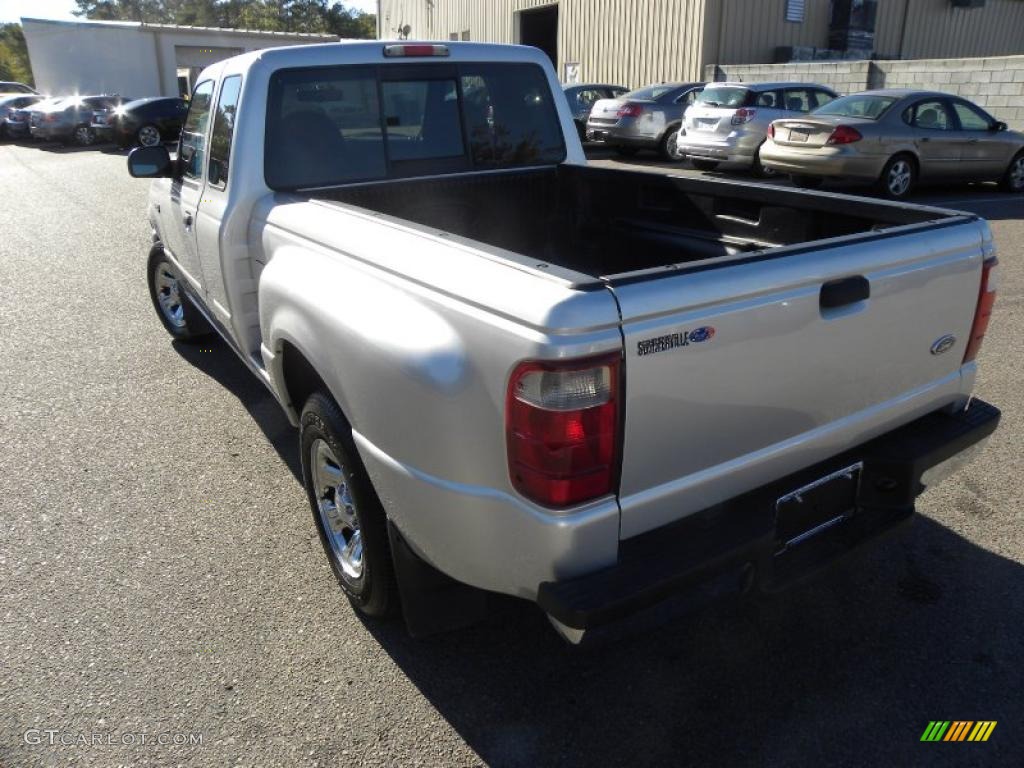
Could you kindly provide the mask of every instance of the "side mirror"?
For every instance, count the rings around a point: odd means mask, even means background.
[[[1008,126],[1007,123],[1001,121],[997,121],[991,125],[990,130],[994,132],[1000,132],[1008,130]]]
[[[132,150],[128,157],[128,169],[131,176],[137,178],[150,178],[171,177],[173,173],[173,165],[167,149],[163,146],[139,147]]]

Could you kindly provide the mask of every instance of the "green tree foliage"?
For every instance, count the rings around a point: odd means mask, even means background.
[[[34,85],[25,39],[20,25],[15,23],[0,25],[0,80],[21,82],[30,85]]]
[[[75,0],[77,6],[76,15],[95,20],[129,20],[186,25],[333,34],[346,38],[372,38],[376,36],[376,16],[348,8],[341,2],[328,0]]]

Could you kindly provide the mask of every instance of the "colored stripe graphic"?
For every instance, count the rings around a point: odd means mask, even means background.
[[[997,721],[929,721],[920,739],[921,742],[950,741],[954,742],[971,741],[987,741],[996,726]]]

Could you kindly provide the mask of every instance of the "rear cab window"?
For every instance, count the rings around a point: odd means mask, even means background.
[[[273,189],[295,189],[451,172],[557,163],[565,159],[565,146],[556,109],[543,69],[533,64],[447,64],[342,66],[279,70],[272,75],[268,95],[265,154],[265,182]]]
[[[836,98],[814,111],[815,114],[845,117],[858,117],[876,120],[883,116],[898,99],[892,96],[872,95],[858,95],[860,94]]]

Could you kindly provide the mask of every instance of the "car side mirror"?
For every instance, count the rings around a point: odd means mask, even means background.
[[[1001,121],[997,121],[990,126],[990,130],[994,132],[1000,132],[1008,130],[1008,126],[1007,123]]]
[[[128,157],[128,168],[131,176],[137,178],[150,178],[171,177],[173,173],[173,165],[170,155],[165,147],[161,146],[139,147],[132,150]]]

